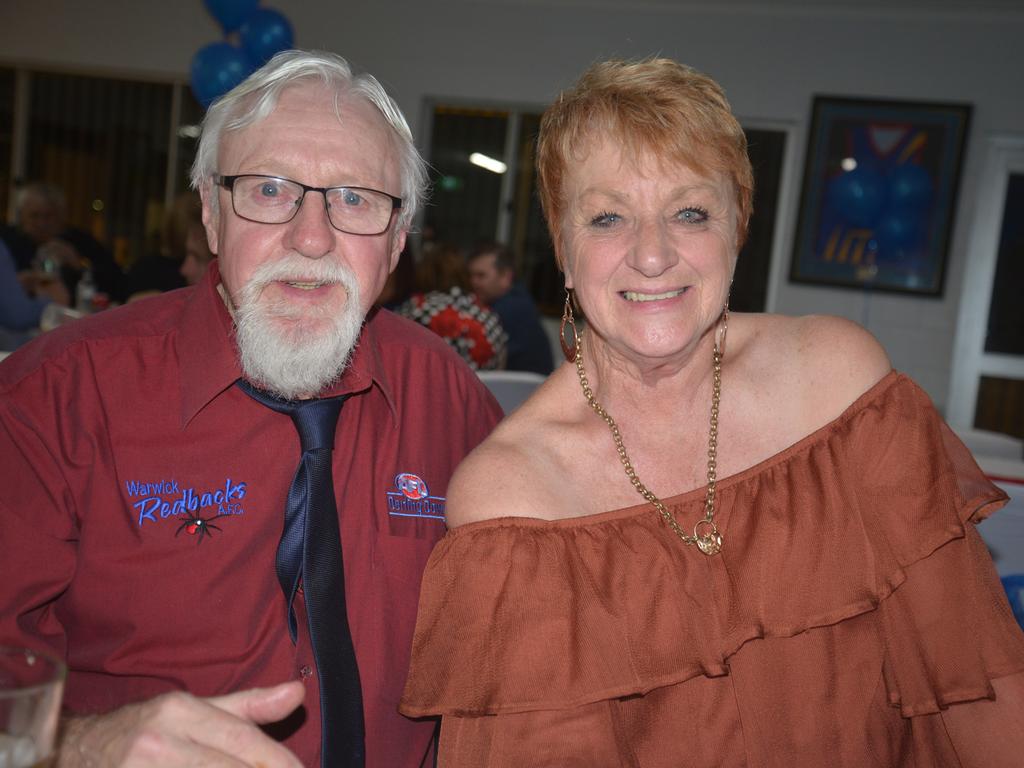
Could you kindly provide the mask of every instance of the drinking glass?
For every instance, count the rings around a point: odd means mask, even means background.
[[[58,243],[52,241],[43,245],[38,248],[32,262],[32,267],[33,271],[42,276],[46,276],[55,280],[60,278],[60,271],[62,251]]]
[[[25,648],[0,646],[0,768],[33,768],[52,764],[53,753],[66,671],[65,665],[51,654]]]

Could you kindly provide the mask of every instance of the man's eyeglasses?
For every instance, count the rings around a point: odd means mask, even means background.
[[[334,228],[349,234],[362,235],[379,235],[388,229],[394,212],[402,207],[402,199],[377,190],[348,186],[326,188],[309,186],[295,181],[278,177],[246,174],[228,176],[214,175],[214,182],[230,191],[234,212],[241,218],[258,223],[281,224],[291,221],[298,211],[307,192],[322,193],[330,222]]]

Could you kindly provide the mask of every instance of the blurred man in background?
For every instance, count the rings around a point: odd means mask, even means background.
[[[515,278],[514,263],[508,248],[498,243],[490,242],[478,246],[471,254],[468,263],[471,288],[478,298],[497,313],[508,338],[508,351],[506,368],[510,370],[529,371],[545,375],[550,374],[553,367],[551,345],[541,323],[539,312],[531,296]]]

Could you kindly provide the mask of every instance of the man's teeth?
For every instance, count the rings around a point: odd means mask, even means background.
[[[325,284],[321,282],[308,282],[288,281],[287,285],[298,288],[302,289],[311,290],[319,287]]]
[[[681,289],[662,293],[654,294],[639,293],[631,291],[627,291],[623,292],[624,298],[629,301],[647,302],[673,298],[681,294],[686,289]]]

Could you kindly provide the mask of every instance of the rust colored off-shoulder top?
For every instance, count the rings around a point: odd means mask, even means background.
[[[936,413],[927,395],[906,377],[892,372],[830,423],[781,453],[718,484],[716,520],[725,540],[721,554],[711,558],[680,542],[648,504],[555,522],[526,518],[499,518],[459,527],[435,547],[424,577],[410,675],[400,709],[409,716],[442,715],[440,768],[753,766],[960,766],[940,712],[948,707],[994,706],[999,682],[1024,673],[1024,641],[974,524],[1004,504],[1006,496],[985,479],[970,455]],[[678,520],[695,521],[702,515],[703,488],[665,501]],[[993,738],[987,765],[1024,765],[1024,756]],[[1023,729],[1020,711],[1010,729]]]

